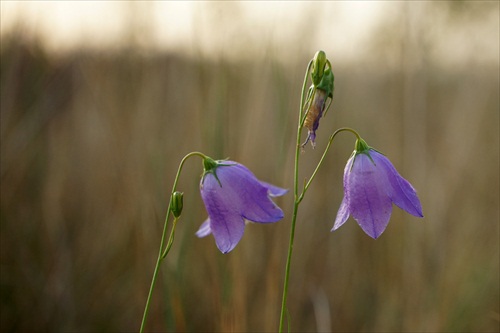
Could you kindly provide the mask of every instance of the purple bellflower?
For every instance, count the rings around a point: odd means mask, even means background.
[[[200,238],[213,233],[217,246],[221,252],[227,253],[234,249],[243,236],[245,225],[245,220],[262,223],[276,222],[284,218],[284,213],[269,197],[285,195],[287,190],[258,180],[252,172],[244,166],[236,162],[230,161],[215,161],[209,158],[204,158],[205,171],[200,182],[200,191],[209,217],[200,227],[196,234]]]
[[[421,204],[415,190],[410,183],[400,175],[389,160],[382,154],[367,145],[363,139],[357,139],[356,148],[348,161],[344,171],[344,196],[336,217],[332,232],[344,224],[350,215],[354,218],[366,234],[375,239],[379,237],[387,227],[392,211],[392,203],[414,216],[423,217]]]

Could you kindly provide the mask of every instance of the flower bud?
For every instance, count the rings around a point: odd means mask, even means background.
[[[311,79],[314,85],[315,86],[316,86],[321,82],[327,61],[326,55],[325,52],[320,50],[321,51],[317,51],[313,59],[312,69],[311,74]]]
[[[181,192],[176,191],[172,194],[171,199],[171,209],[173,214],[175,218],[177,218],[181,215],[183,207],[183,193]]]

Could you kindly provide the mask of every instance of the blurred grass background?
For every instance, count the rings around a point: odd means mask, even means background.
[[[365,235],[352,219],[334,234],[329,232],[342,197],[342,173],[355,141],[351,135],[340,136],[299,210],[288,305],[292,331],[439,332],[495,332],[499,330],[499,2],[402,2],[387,7],[387,13],[356,58],[336,57],[336,51],[344,46],[329,39],[334,32],[321,28],[329,16],[316,20],[314,10],[304,12],[296,39],[276,46],[271,29],[257,46],[239,35],[241,58],[226,55],[230,45],[221,46],[219,55],[209,57],[194,45],[193,52],[138,48],[137,23],[119,47],[98,49],[82,46],[63,53],[54,52],[21,24],[1,36],[1,163],[0,246],[1,328],[2,332],[131,331],[138,330],[158,250],[165,212],[175,172],[182,157],[195,149],[217,159],[229,157],[248,166],[260,179],[291,189],[297,110],[306,63],[321,48],[333,62],[336,87],[332,108],[319,126],[316,151],[309,148],[301,155],[301,179],[310,175],[330,134],[339,126],[355,127],[370,145],[385,153],[418,191],[426,217],[419,220],[395,208],[387,230],[376,242]],[[193,235],[206,216],[198,189],[201,161],[188,161],[178,188],[185,192],[184,211],[172,250],[162,267],[147,326],[151,331],[273,331],[277,329],[293,198],[290,194],[275,201],[285,210],[285,220],[272,225],[249,225],[240,244],[228,256],[219,253],[212,238],[198,239]],[[239,24],[237,15],[225,3],[207,3],[218,15],[200,12],[197,31],[218,23],[220,32]],[[454,38],[460,48],[442,48]],[[350,34],[338,25],[335,34]]]

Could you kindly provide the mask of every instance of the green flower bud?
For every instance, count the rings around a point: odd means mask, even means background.
[[[327,65],[327,60],[325,52],[320,50],[321,51],[317,51],[313,59],[312,69],[311,74],[311,78],[314,85],[315,86],[316,86],[321,82],[325,69],[326,63]]]
[[[173,214],[175,218],[177,218],[181,215],[183,207],[183,193],[177,191],[172,194],[171,199],[171,209]]]

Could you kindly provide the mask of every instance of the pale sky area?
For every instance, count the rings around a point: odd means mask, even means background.
[[[40,37],[48,49],[55,52],[64,52],[83,45],[92,48],[115,48],[133,40],[134,47],[150,49],[184,51],[191,55],[253,57],[286,52],[289,56],[298,50],[321,49],[334,53],[336,57],[353,60],[366,56],[370,43],[384,39],[379,30],[386,22],[398,22],[407,28],[405,38],[420,34],[419,28],[426,26],[430,36],[439,40],[433,48],[434,55],[449,63],[451,57],[457,58],[474,56],[492,60],[498,59],[498,43],[492,45],[491,41],[498,33],[498,10],[483,19],[488,23],[473,28],[456,26],[448,27],[447,23],[439,24],[442,18],[428,2],[346,1],[339,2],[289,1],[204,2],[192,1],[129,2],[107,1],[1,1],[1,34],[21,27],[27,34]],[[385,31],[396,36],[402,31]],[[472,56],[470,50],[481,50]],[[430,10],[433,15],[432,20],[427,17]]]

